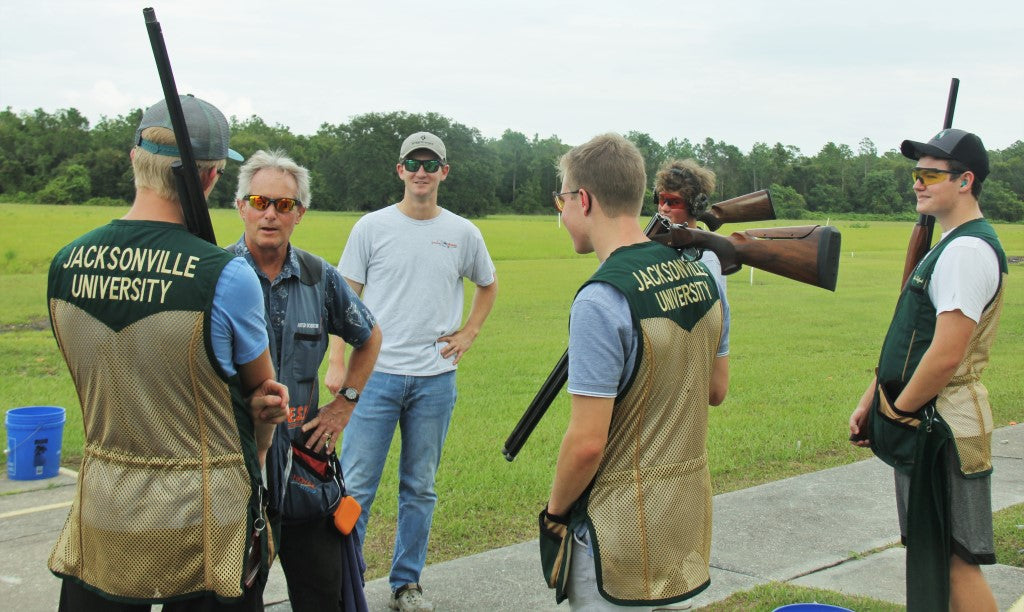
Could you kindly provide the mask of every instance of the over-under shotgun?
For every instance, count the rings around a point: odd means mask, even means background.
[[[834,290],[837,272],[840,241],[838,230],[818,226],[749,230],[725,238],[709,232],[674,225],[660,215],[655,215],[644,230],[647,236],[679,249],[694,248],[713,250],[718,254],[726,274],[734,273],[744,263],[800,281]],[[509,462],[514,459],[567,380],[569,355],[565,351],[505,442],[502,453]],[[698,218],[715,230],[724,223],[770,220],[776,219],[769,191],[763,190],[714,204]]]

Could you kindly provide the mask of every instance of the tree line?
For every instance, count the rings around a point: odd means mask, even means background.
[[[422,130],[434,132],[445,141],[452,169],[441,195],[442,206],[470,218],[500,213],[535,214],[552,212],[550,192],[559,190],[556,161],[570,146],[555,136],[541,139],[507,129],[499,138],[485,138],[478,130],[435,113],[417,114],[395,112],[363,114],[344,124],[323,124],[314,135],[296,135],[283,125],[269,125],[256,115],[243,120],[231,117],[231,147],[247,156],[258,149],[282,149],[312,172],[312,206],[320,210],[371,211],[401,199],[403,187],[394,170],[401,141],[409,134]],[[662,145],[646,133],[630,132],[626,135],[644,155],[650,180],[665,159],[692,158],[717,173],[715,202],[769,187],[780,219],[850,213],[913,218],[915,203],[909,176],[913,163],[894,149],[880,153],[870,138],[861,140],[855,151],[845,144],[828,143],[810,157],[792,145],[755,143],[746,154],[734,145],[708,138],[701,143],[675,137]],[[0,200],[60,204],[123,204],[132,200],[134,189],[128,155],[143,109],[113,118],[104,117],[93,126],[76,110],[15,112],[9,107],[0,112]],[[1024,220],[1024,141],[1019,140],[1004,150],[990,150],[991,173],[984,185],[980,203],[988,218],[1013,222]],[[209,200],[212,207],[232,206],[239,165],[230,162]],[[655,210],[648,197],[645,214]]]

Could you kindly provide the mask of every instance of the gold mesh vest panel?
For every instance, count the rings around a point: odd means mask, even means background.
[[[656,285],[630,295],[628,279],[616,285],[628,298],[640,331],[637,365],[628,389],[616,399],[605,453],[586,500],[587,519],[591,523],[600,591],[617,602],[674,602],[692,595],[709,585],[712,496],[706,449],[709,380],[724,321],[716,287],[712,292],[681,289],[706,281],[714,287],[714,281],[689,263],[680,269],[693,274],[684,276],[648,274]],[[694,298],[689,304],[652,295],[665,290]],[[610,257],[595,278],[616,284],[608,277]],[[685,313],[683,322],[666,315],[674,311]],[[654,308],[642,306],[644,297],[653,298]],[[670,248],[661,257],[679,258]],[[670,312],[663,314],[658,304]]]
[[[936,409],[953,432],[963,474],[967,475],[991,472],[991,434],[994,427],[987,389],[980,379],[981,374],[988,364],[990,351],[995,339],[1003,303],[1006,274],[994,299],[984,312],[970,340],[965,356],[947,386],[941,390],[936,400]]]
[[[51,268],[50,313],[54,333],[76,386],[82,408],[85,444],[76,497],[49,561],[50,571],[79,581],[115,599],[137,602],[159,602],[194,594],[214,593],[223,598],[240,598],[252,510],[255,457],[251,426],[245,419],[239,393],[225,380],[208,352],[207,312],[202,309],[167,309],[183,305],[168,297],[164,309],[154,307],[142,317],[118,319],[106,311],[124,306],[65,296],[69,281],[58,270],[58,260],[68,259],[63,250]],[[216,245],[196,246],[201,257],[209,256],[212,268],[196,274],[197,286],[175,277],[181,291],[193,294],[211,290],[223,265]],[[123,231],[114,235],[123,244],[126,237]],[[153,244],[153,235],[138,242]],[[88,273],[105,274],[98,266]]]

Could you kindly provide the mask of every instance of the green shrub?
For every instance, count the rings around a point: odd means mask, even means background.
[[[42,189],[37,194],[40,202],[51,204],[70,204],[79,203],[88,199],[91,194],[91,180],[87,169],[83,166],[76,164],[69,164]]]

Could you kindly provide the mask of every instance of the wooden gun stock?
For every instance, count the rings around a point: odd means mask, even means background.
[[[714,204],[709,209],[698,216],[698,220],[704,223],[710,231],[716,231],[725,223],[750,222],[755,221],[772,220],[776,218],[769,190],[761,190]]]
[[[725,237],[709,232],[677,225],[663,224],[650,238],[677,249],[692,247],[714,251],[721,262],[723,274],[732,274],[739,270],[744,264],[804,283],[834,291],[836,286],[842,235],[835,227],[818,225],[745,230]]]
[[[916,266],[926,255],[930,248],[933,236],[935,217],[928,215],[920,215],[918,222],[914,226],[908,244],[901,284],[904,287]]]

